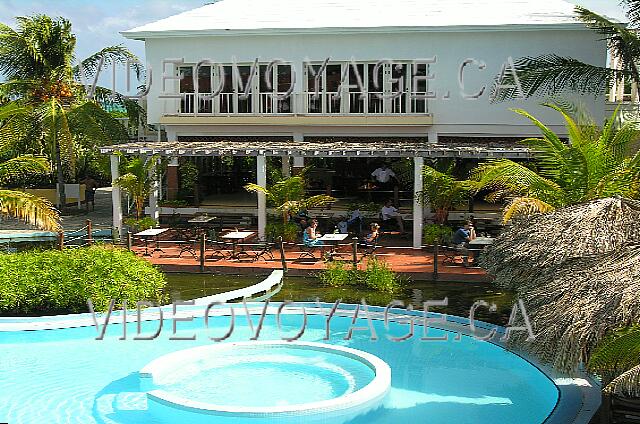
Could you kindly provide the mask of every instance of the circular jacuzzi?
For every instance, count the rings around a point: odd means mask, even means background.
[[[345,422],[379,407],[391,387],[391,369],[384,361],[369,353],[345,347],[312,342],[255,341],[210,345],[178,351],[160,357],[148,364],[139,372],[142,388],[147,394],[150,411],[158,411],[155,415],[170,420],[184,419],[195,422],[216,416],[216,422],[237,422],[241,419],[257,422],[298,422],[302,419],[307,423],[318,421],[337,423]]]

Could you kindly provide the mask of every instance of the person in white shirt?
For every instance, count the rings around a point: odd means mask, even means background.
[[[377,182],[383,184],[387,184],[390,182],[395,183],[396,175],[392,169],[388,168],[386,164],[383,163],[380,167],[376,169],[372,172],[371,176],[374,177]]]
[[[395,220],[401,233],[405,233],[403,221],[401,216],[397,208],[393,206],[392,201],[389,199],[381,209],[381,214],[383,222],[391,220]]]

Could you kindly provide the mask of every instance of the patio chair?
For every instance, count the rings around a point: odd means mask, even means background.
[[[445,246],[441,246],[442,254],[444,255],[443,264],[455,265],[459,263],[455,260],[460,257],[463,261],[463,265],[468,266],[468,259],[469,255],[468,253],[468,249],[464,249],[459,247],[452,244],[449,244]]]
[[[199,242],[196,229],[184,227],[174,228],[179,238],[174,242],[180,246],[178,257],[181,257],[183,253],[188,252],[195,258],[197,257],[196,245],[197,247]]]
[[[268,256],[270,260],[274,260],[273,250],[276,245],[277,244],[268,238],[268,239],[264,241],[260,241],[251,245],[255,248],[253,261],[255,262],[262,257],[266,261]]]
[[[324,251],[324,244],[317,244],[313,243],[309,240],[306,239],[306,234],[307,233],[303,232],[303,236],[302,243],[298,245],[301,249],[301,253],[297,259],[298,261],[304,257],[309,257],[313,259],[320,259],[315,256],[314,252],[320,250],[320,258],[322,258]]]
[[[217,231],[213,227],[207,230],[207,238],[206,251],[211,250],[212,252],[209,258],[216,261],[224,259],[230,256],[233,249],[230,247],[230,243],[225,240],[220,238]]]

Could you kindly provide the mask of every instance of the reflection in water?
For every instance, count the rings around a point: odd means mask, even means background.
[[[474,397],[452,396],[440,395],[432,393],[425,393],[404,389],[392,388],[385,400],[385,408],[392,409],[403,409],[412,408],[422,404],[437,403],[471,404],[478,405],[511,405],[512,401],[509,398],[488,396]]]
[[[430,308],[434,312],[469,317],[469,311],[474,302],[480,300],[497,304],[497,311],[491,312],[484,308],[479,308],[476,312],[476,319],[500,325],[506,325],[514,300],[514,294],[488,283],[407,281],[404,290],[394,294],[383,293],[356,287],[338,288],[324,286],[317,278],[286,277],[282,289],[273,297],[274,301],[290,300],[295,301],[313,301],[318,297],[321,301],[333,303],[339,298],[344,303],[358,303],[364,298],[369,305],[385,306],[392,300],[401,300],[406,305],[412,304],[415,309],[422,309],[423,301],[448,299],[448,307]],[[167,290],[172,300],[185,300],[207,296],[245,287],[256,283],[265,277],[251,276],[237,276],[175,273],[167,275],[168,283]]]

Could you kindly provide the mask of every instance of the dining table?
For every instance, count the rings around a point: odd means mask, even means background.
[[[232,252],[229,259],[235,259],[239,260],[242,255],[248,256],[248,253],[244,251],[240,243],[245,241],[249,239],[255,235],[255,232],[249,231],[233,231],[225,234],[220,237],[224,240],[232,243]]]
[[[134,234],[134,236],[138,237],[143,239],[145,244],[145,252],[142,256],[152,256],[154,252],[158,251],[163,252],[163,251],[159,246],[158,237],[162,234],[169,230],[168,228],[149,228],[151,229],[144,230]],[[149,243],[151,240],[155,241],[155,246],[152,252],[153,253],[149,253]]]
[[[350,235],[346,233],[327,233],[318,239],[323,242],[321,243],[330,245],[330,250],[326,253],[327,259],[331,260],[338,255],[337,249],[339,242],[343,241]]]

